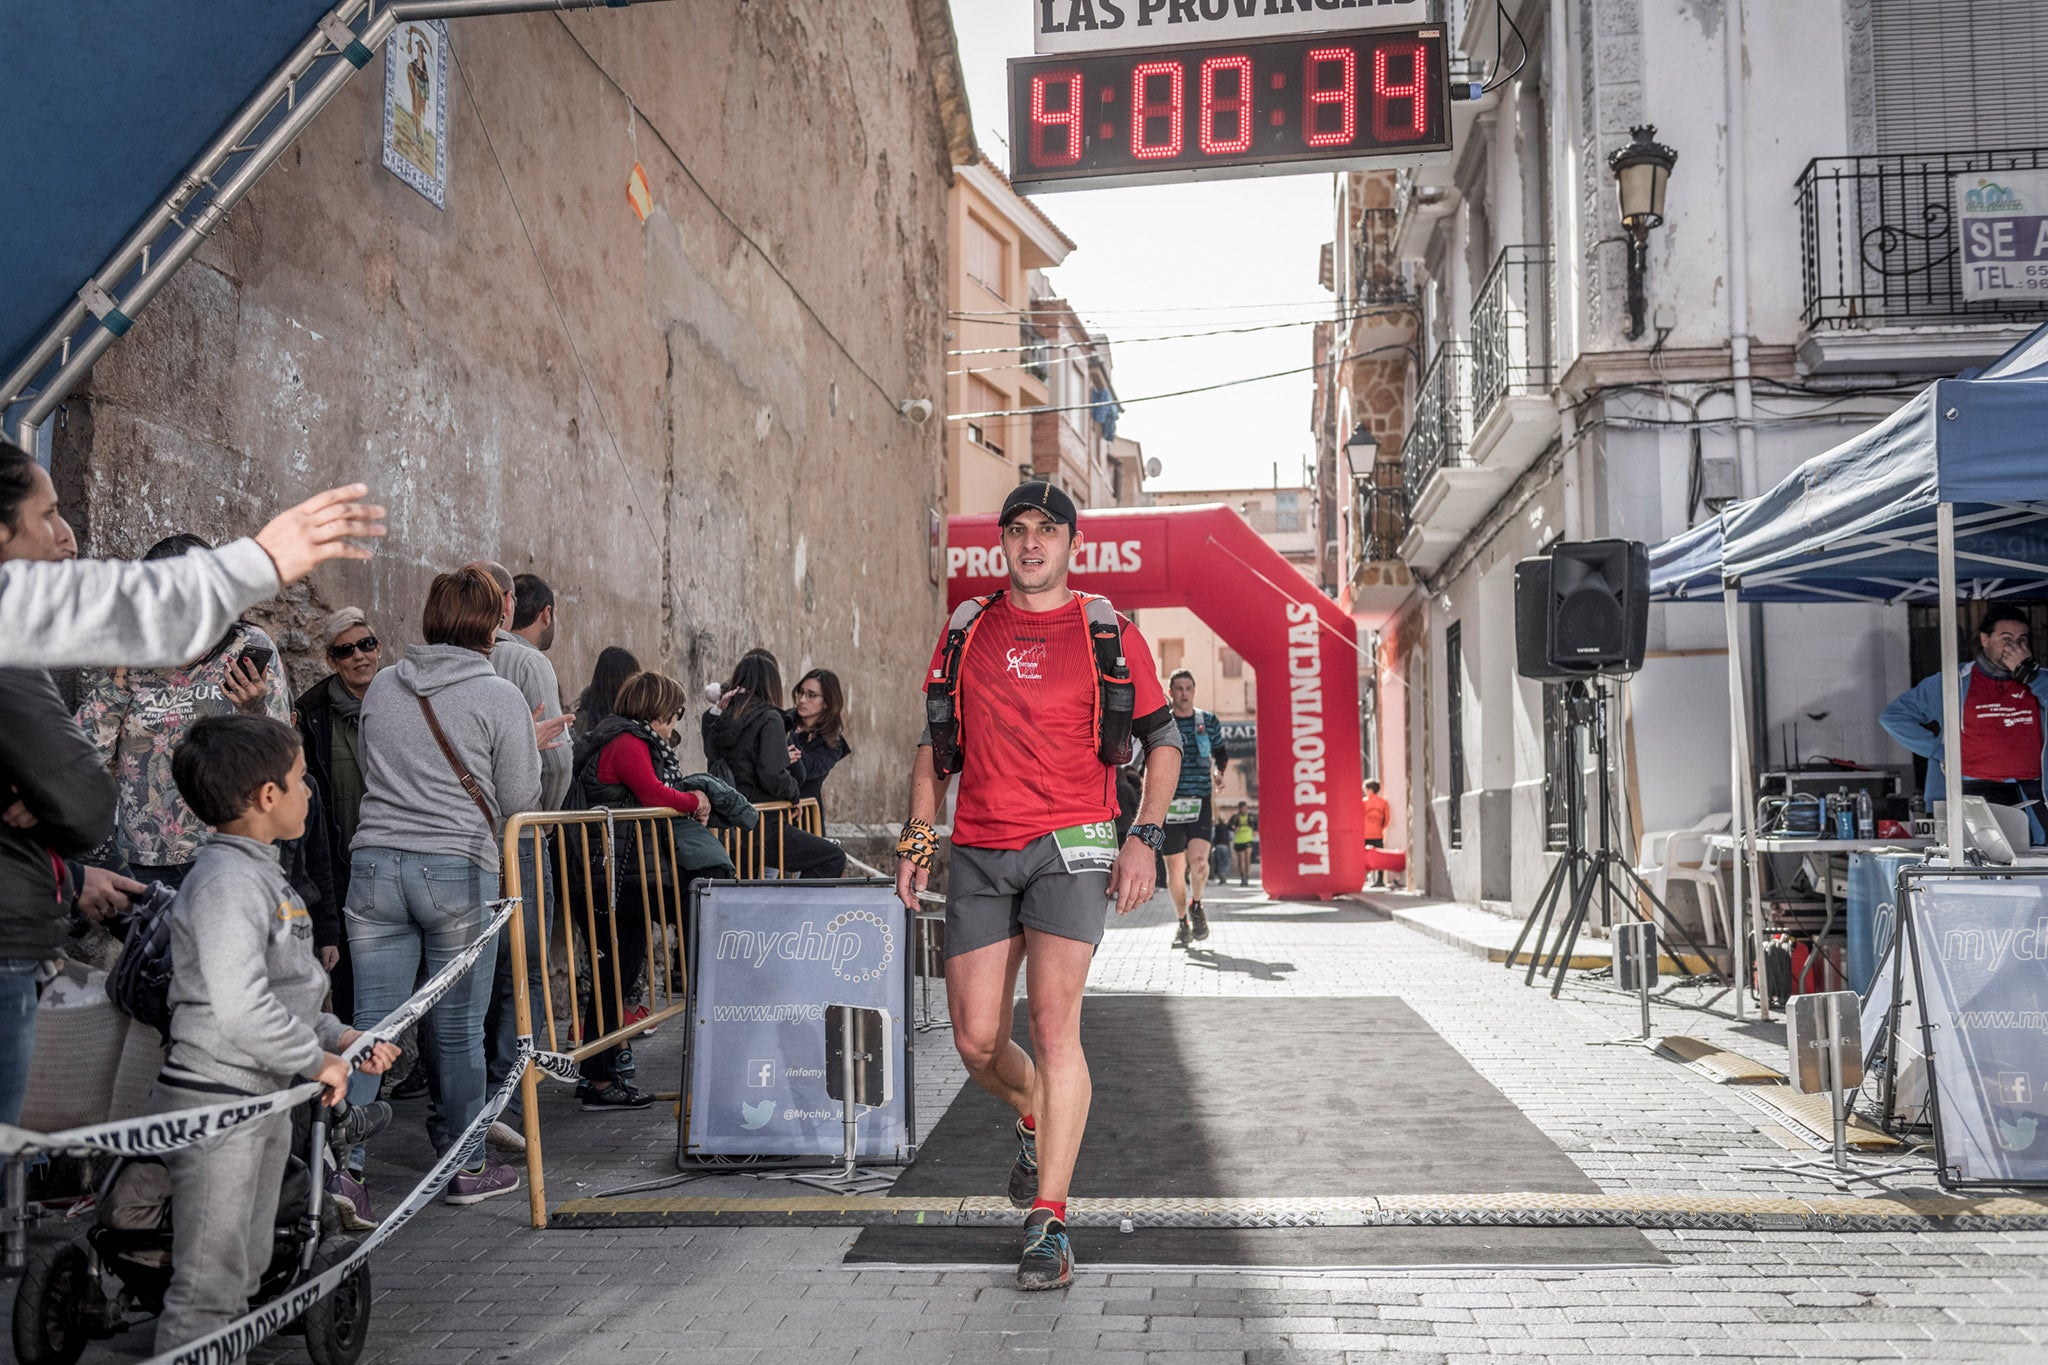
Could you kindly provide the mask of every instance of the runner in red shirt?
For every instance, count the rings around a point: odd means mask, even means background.
[[[1069,1184],[1090,1107],[1091,1081],[1078,1034],[1082,996],[1109,902],[1124,914],[1152,898],[1162,819],[1180,770],[1179,737],[1145,640],[1121,617],[1123,655],[1137,692],[1132,737],[1146,748],[1144,791],[1128,838],[1116,844],[1115,771],[1097,755],[1097,666],[1082,603],[1066,585],[1072,552],[1081,539],[1071,498],[1047,482],[1019,484],[1005,501],[1000,524],[1011,585],[978,619],[958,667],[957,704],[961,765],[946,913],[946,982],[956,1047],[974,1081],[1016,1109],[1020,1151],[1008,1184],[1012,1203],[1029,1211],[1017,1279],[1020,1289],[1053,1289],[1071,1282],[1072,1260],[1064,1223]],[[911,910],[926,883],[935,842],[931,827],[946,794],[927,736],[912,765],[911,817],[899,843],[898,894]],[[1018,971],[1026,962],[1032,1051],[1028,1054],[1010,1038]],[[946,643],[942,636],[932,675],[942,677]]]

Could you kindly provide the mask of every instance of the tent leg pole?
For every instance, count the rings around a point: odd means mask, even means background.
[[[1730,705],[1731,745],[1730,756],[1731,806],[1733,921],[1731,928],[1734,981],[1734,1014],[1738,1020],[1747,1018],[1748,996],[1746,936],[1745,869],[1749,815],[1740,742],[1746,731],[1742,690],[1739,602],[1735,588],[1724,587],[1724,614],[1726,626]]]
[[[1955,561],[1954,505],[1945,501],[1936,505],[1941,667],[1942,732],[1944,791],[1947,799],[1946,838],[1950,866],[1962,866],[1965,851],[1961,797],[1962,779],[1960,699],[1960,671],[1946,656],[1957,640],[1959,623]]]

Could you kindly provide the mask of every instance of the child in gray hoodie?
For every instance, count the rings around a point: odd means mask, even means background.
[[[173,780],[193,812],[215,829],[180,891],[172,916],[171,1047],[150,1099],[154,1113],[164,1113],[287,1089],[300,1077],[319,1080],[327,1103],[339,1102],[350,1068],[339,1054],[360,1035],[320,1009],[329,984],[314,952],[310,915],[282,870],[276,844],[302,835],[309,801],[304,758],[295,729],[275,719],[240,715],[203,718],[188,729],[172,760]],[[293,1131],[289,1111],[264,1116],[165,1156],[173,1190],[173,1271],[155,1341],[160,1354],[208,1335],[244,1312],[271,1259],[278,1200]],[[380,1041],[362,1061],[362,1071],[381,1074],[397,1056],[396,1047]]]

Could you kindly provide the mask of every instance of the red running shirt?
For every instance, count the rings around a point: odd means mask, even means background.
[[[1964,777],[1982,780],[2039,779],[2042,775],[2041,703],[2027,686],[2012,679],[1994,679],[1980,669],[1973,669],[1963,707],[1961,748]]]
[[[1096,757],[1097,690],[1093,650],[1079,599],[1051,612],[1020,611],[1005,598],[988,608],[976,623],[962,660],[959,697],[963,757],[954,822],[954,842],[974,847],[1016,850],[1057,829],[1116,818],[1114,772]],[[1134,625],[1123,619],[1123,650],[1136,690],[1135,717],[1143,717],[1167,704],[1148,645]],[[928,677],[943,668],[944,639],[942,634]]]

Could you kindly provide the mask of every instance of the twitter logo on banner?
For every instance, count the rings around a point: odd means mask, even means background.
[[[742,1103],[742,1127],[748,1131],[755,1131],[767,1125],[774,1116],[777,1102],[771,1099],[753,1103]]]

